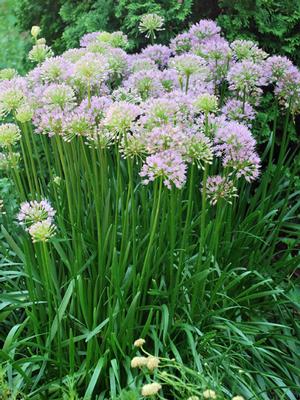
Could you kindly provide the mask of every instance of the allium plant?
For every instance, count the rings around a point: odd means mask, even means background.
[[[29,57],[39,64],[26,76],[20,79],[13,71],[2,71],[0,85],[0,116],[11,120],[0,125],[0,165],[14,181],[21,205],[17,219],[24,228],[13,239],[6,233],[9,242],[17,252],[24,267],[23,279],[26,286],[26,322],[36,334],[36,338],[26,338],[19,357],[33,356],[50,378],[55,371],[61,379],[70,373],[78,372],[80,381],[87,387],[86,398],[106,388],[117,368],[116,358],[125,354],[142,325],[145,336],[161,318],[176,326],[187,318],[202,323],[201,317],[211,309],[223,283],[217,280],[222,274],[223,265],[233,265],[240,260],[239,268],[247,268],[246,262],[255,233],[244,234],[243,219],[255,188],[259,187],[256,196],[264,207],[273,198],[266,195],[272,175],[264,175],[265,164],[259,159],[262,152],[273,163],[276,128],[265,151],[257,150],[256,138],[251,130],[264,90],[271,91],[286,119],[281,153],[275,175],[279,174],[289,141],[287,126],[292,116],[299,112],[300,72],[284,57],[270,57],[250,41],[236,41],[230,45],[221,35],[220,29],[213,21],[203,20],[172,40],[170,46],[150,45],[134,56],[126,53],[127,37],[121,33],[96,32],[85,35],[81,41],[81,48],[69,50],[55,58],[42,42],[38,42],[38,29],[32,30],[36,45]],[[154,38],[156,30],[162,29],[163,20],[155,14],[142,17],[140,29]],[[236,309],[239,301],[229,304],[225,295],[217,306],[222,303],[226,309]],[[143,388],[144,395],[160,391],[160,385]],[[236,316],[241,321],[249,303],[243,303]],[[35,389],[42,384],[42,374],[32,371],[37,376]],[[128,373],[128,366],[119,365],[120,375]],[[197,390],[187,390],[189,396],[199,395]],[[170,376],[162,373],[160,378],[170,381]],[[150,369],[154,370],[155,360],[151,358]],[[164,327],[162,335],[165,342],[167,333]]]

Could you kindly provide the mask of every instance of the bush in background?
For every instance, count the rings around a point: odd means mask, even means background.
[[[218,18],[218,23],[223,29],[227,38],[231,40],[238,38],[246,38],[258,41],[261,47],[268,52],[272,54],[274,53],[288,56],[292,59],[299,65],[300,61],[300,0],[236,0],[220,0],[219,5],[222,9],[222,13]]]
[[[286,55],[291,58],[299,65],[300,61],[300,4],[298,0],[234,0],[213,0],[209,1],[181,0],[164,0],[159,2],[152,0],[121,0],[117,2],[110,0],[89,0],[85,1],[61,0],[18,0],[16,7],[19,29],[29,31],[32,25],[41,25],[43,35],[52,46],[56,52],[61,52],[67,49],[78,45],[80,37],[85,33],[102,30],[112,31],[120,30],[129,35],[131,42],[131,49],[136,50],[145,45],[144,39],[138,30],[138,23],[141,15],[151,12],[155,12],[164,17],[167,30],[158,33],[157,42],[165,44],[177,33],[181,31],[191,23],[204,17],[217,18],[227,37],[231,40],[238,38],[250,38],[258,42],[263,49],[271,53]]]

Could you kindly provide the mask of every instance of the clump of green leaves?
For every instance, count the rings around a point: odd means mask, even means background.
[[[230,0],[220,0],[220,7],[223,8],[223,12],[218,18],[218,23],[223,29],[228,39],[233,40],[237,38],[251,39],[258,42],[262,48],[272,54],[280,54],[285,55],[292,59],[299,65],[300,61],[300,2],[297,0],[235,0],[234,2]]]

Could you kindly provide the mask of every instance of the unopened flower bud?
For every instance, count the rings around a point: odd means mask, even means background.
[[[158,368],[160,361],[158,357],[153,356],[149,356],[147,360],[147,364],[146,365],[148,369],[152,372],[154,369]]]
[[[46,44],[46,39],[44,38],[39,38],[36,43],[40,45],[45,44]]]
[[[32,26],[31,31],[31,35],[36,39],[40,33],[41,32],[41,28],[38,26]]]
[[[215,392],[215,391],[208,389],[204,391],[203,394],[203,398],[206,399],[211,399],[213,400],[217,398],[217,396]]]
[[[158,383],[154,382],[150,384],[145,384],[142,388],[142,396],[152,396],[158,393],[158,392],[161,388],[161,385]]]
[[[135,339],[134,346],[139,348],[143,346],[145,343],[145,339],[140,338],[136,340]]]
[[[131,361],[131,367],[134,368],[140,368],[147,365],[147,358],[145,357],[134,357]]]

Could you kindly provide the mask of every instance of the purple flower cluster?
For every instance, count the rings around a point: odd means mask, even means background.
[[[256,108],[266,86],[272,87],[281,107],[289,107],[295,113],[300,111],[300,72],[286,57],[270,57],[253,42],[245,40],[237,40],[230,43],[223,38],[219,27],[212,20],[202,20],[185,32],[172,39],[169,46],[156,44],[147,46],[139,54],[126,54],[127,38],[122,32],[95,32],[84,35],[78,49],[71,49],[57,57],[48,57],[23,78],[17,77],[14,71],[3,71],[0,81],[0,117],[12,116],[22,123],[32,120],[36,132],[50,136],[58,135],[67,141],[75,141],[81,136],[85,143],[105,149],[115,145],[123,157],[138,157],[143,163],[141,174],[146,184],[161,176],[167,188],[184,186],[188,165],[194,163],[201,168],[206,166],[219,175],[208,180],[207,193],[211,192],[213,199],[233,196],[233,180],[241,178],[251,181],[259,176],[260,161],[255,149],[255,140],[249,130],[256,116]],[[217,161],[216,157],[221,157],[221,172]]]
[[[181,154],[173,150],[164,150],[166,151],[159,152],[153,155],[147,157],[140,173],[140,176],[144,178],[142,183],[147,184],[157,178],[163,179],[164,185],[171,189],[173,183],[176,188],[180,188],[184,185],[186,177],[186,165],[183,160]]]
[[[214,140],[215,146],[214,148],[216,156],[221,157],[223,166],[232,169],[230,174],[235,175],[239,178],[243,176],[248,181],[254,180],[259,176],[260,160],[258,155],[255,150],[256,142],[250,131],[246,126],[234,121],[224,123],[217,131]]]

